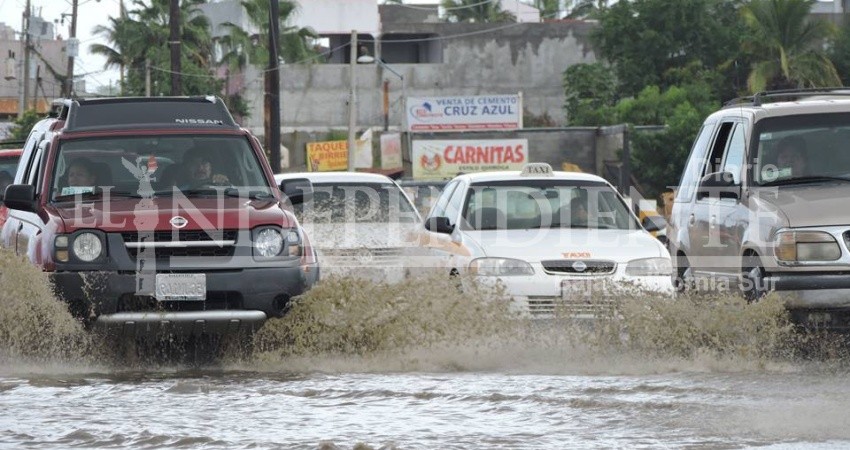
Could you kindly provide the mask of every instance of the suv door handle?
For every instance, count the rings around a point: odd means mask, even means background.
[[[695,215],[694,214],[690,214],[689,219],[688,221],[689,225],[693,226],[694,225],[696,221],[695,219]]]

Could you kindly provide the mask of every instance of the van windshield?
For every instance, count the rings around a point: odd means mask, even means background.
[[[470,187],[463,216],[466,222],[462,225],[474,230],[549,228],[620,229],[635,229],[639,228],[626,206],[614,190],[604,183],[566,180],[533,180],[527,181],[513,180],[509,181],[474,184]]]
[[[828,180],[841,180],[850,181],[850,114],[811,114],[805,115],[763,119],[757,124],[753,168],[753,178],[757,185],[773,185],[792,184]]]
[[[261,165],[247,139],[241,136],[164,136],[160,137],[132,137],[77,139],[62,142],[57,154],[51,186],[51,200],[71,199],[81,194],[94,194],[134,196],[163,196],[178,193],[187,196],[224,194],[269,197],[273,195]]]

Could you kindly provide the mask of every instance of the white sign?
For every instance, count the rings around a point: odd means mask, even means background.
[[[412,174],[415,179],[445,179],[452,178],[461,173],[501,170],[522,170],[523,165],[529,161],[528,144],[527,139],[494,139],[490,140],[418,140],[412,142]]]
[[[406,102],[407,108],[406,117],[407,131],[418,132],[462,131],[509,130],[522,129],[522,98],[520,94],[508,95],[463,96],[451,97],[409,97]]]
[[[380,136],[381,158],[381,168],[386,170],[389,169],[399,169],[403,167],[401,148],[401,135],[398,133],[385,133]]]

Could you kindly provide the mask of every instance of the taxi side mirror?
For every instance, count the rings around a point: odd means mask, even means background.
[[[427,230],[434,232],[447,234],[451,234],[454,230],[454,226],[449,223],[449,219],[446,217],[433,217],[426,220],[424,225]]]
[[[290,201],[294,205],[303,203],[312,199],[313,193],[313,186],[309,179],[305,178],[295,178],[281,181],[279,187],[282,192]]]

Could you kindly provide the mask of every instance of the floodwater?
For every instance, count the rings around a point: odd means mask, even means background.
[[[756,448],[846,448],[850,443],[850,383],[845,346],[840,340],[822,336],[802,336],[788,325],[782,306],[772,298],[751,306],[733,298],[657,299],[638,297],[622,301],[617,314],[591,325],[559,320],[529,321],[512,317],[497,292],[458,291],[453,281],[434,279],[399,285],[380,285],[344,278],[326,280],[300,301],[286,317],[268,322],[250,347],[230,348],[214,360],[149,358],[131,344],[101,341],[81,329],[50,294],[41,275],[6,254],[0,254],[3,291],[0,295],[0,448],[177,448],[434,449],[459,448],[545,449],[562,448]]]

